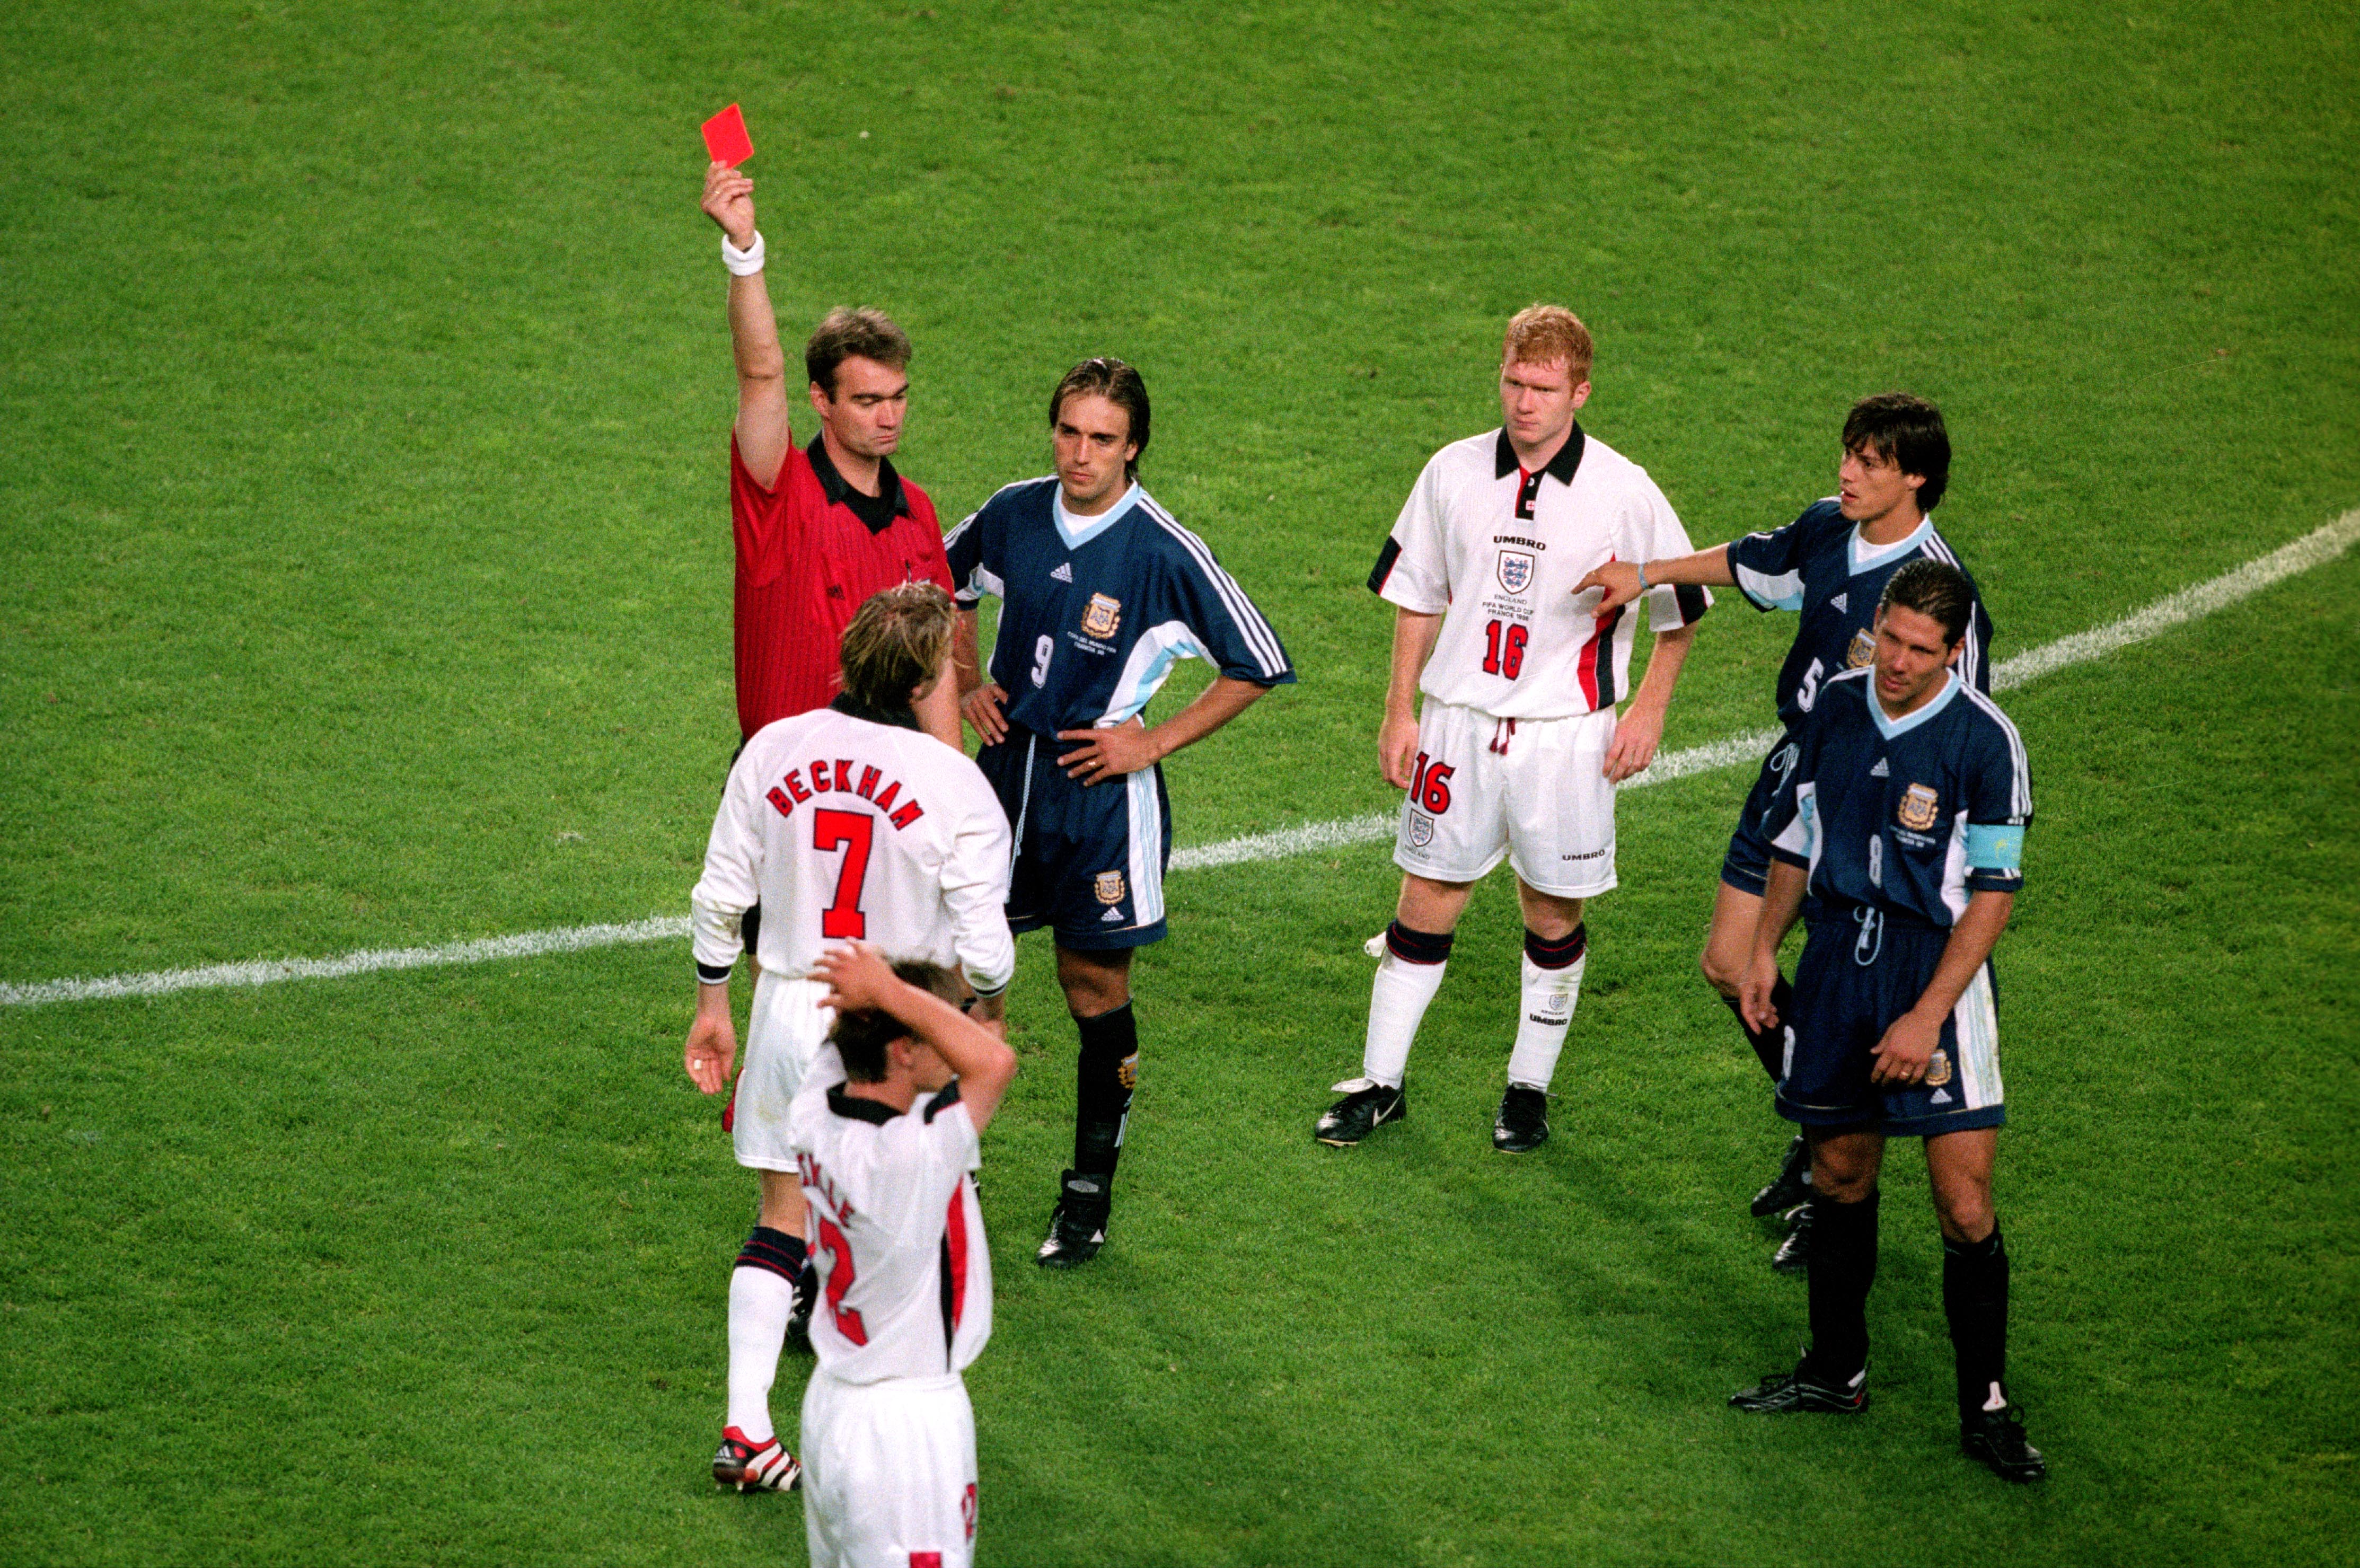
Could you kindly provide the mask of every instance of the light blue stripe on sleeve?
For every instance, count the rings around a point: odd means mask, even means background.
[[[2011,871],[2020,870],[2025,830],[2020,824],[1969,824],[1966,829],[1965,864],[1972,869]]]

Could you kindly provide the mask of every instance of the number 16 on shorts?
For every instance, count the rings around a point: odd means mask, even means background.
[[[1432,759],[1426,752],[1418,752],[1408,793],[1408,803],[1404,832],[1409,845],[1424,849],[1432,840],[1435,827],[1434,819],[1448,813],[1451,801],[1449,782],[1456,767]]]

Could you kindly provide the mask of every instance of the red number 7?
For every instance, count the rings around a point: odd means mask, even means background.
[[[844,849],[835,900],[823,910],[823,937],[832,939],[863,939],[866,932],[865,915],[860,907],[866,870],[869,859],[875,819],[869,812],[823,809],[814,812],[814,846],[820,851]]]

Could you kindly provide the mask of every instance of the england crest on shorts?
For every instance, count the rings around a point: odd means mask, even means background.
[[[1093,593],[1081,620],[1081,628],[1086,635],[1098,639],[1111,638],[1120,626],[1120,601],[1102,593]]]
[[[1405,836],[1411,848],[1422,849],[1430,844],[1434,835],[1434,820],[1429,816],[1413,808],[1407,810],[1405,820]]]
[[[1498,579],[1504,590],[1511,593],[1521,593],[1529,586],[1535,574],[1535,558],[1529,552],[1503,550],[1499,552],[1497,565]]]
[[[1927,831],[1936,823],[1939,811],[1939,792],[1930,787],[1913,783],[1906,790],[1897,808],[1898,820],[1903,826],[1919,832]]]
[[[1120,903],[1125,894],[1125,878],[1120,869],[1098,873],[1094,884],[1095,896],[1100,903],[1110,906]]]

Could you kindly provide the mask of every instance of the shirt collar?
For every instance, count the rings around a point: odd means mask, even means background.
[[[1871,713],[1882,736],[1889,741],[1931,720],[1953,701],[1962,685],[1954,668],[1946,671],[1946,682],[1942,690],[1919,708],[1896,721],[1887,716],[1875,691],[1873,672],[1867,681],[1867,697]]]
[[[879,1126],[888,1125],[901,1114],[880,1102],[847,1094],[845,1083],[839,1083],[827,1090],[827,1103],[831,1111],[841,1116],[868,1122]]]
[[[1871,545],[1863,539],[1860,525],[1855,525],[1848,538],[1848,567],[1851,574],[1857,574],[1881,566],[1922,545],[1934,531],[1931,517],[1928,514],[1918,527],[1901,539],[1884,545]]]
[[[861,702],[848,693],[840,693],[828,705],[831,711],[868,722],[918,731],[921,727],[912,711],[906,706],[890,710],[872,708]]]
[[[1135,479],[1131,482],[1123,494],[1106,512],[1091,517],[1077,517],[1063,506],[1061,484],[1053,488],[1053,517],[1061,539],[1069,551],[1077,549],[1101,534],[1129,513],[1143,495],[1143,491]]]
[[[1568,486],[1572,483],[1582,458],[1586,442],[1585,433],[1576,419],[1564,444],[1542,471]],[[1499,432],[1495,447],[1495,478],[1503,478],[1521,470],[1522,463],[1503,426]]]
[[[804,451],[829,504],[848,506],[876,531],[896,517],[912,515],[901,481],[889,458],[880,458],[878,495],[871,497],[855,489],[840,474],[826,449],[824,432],[816,433]],[[866,513],[880,516],[880,521],[872,523]]]

